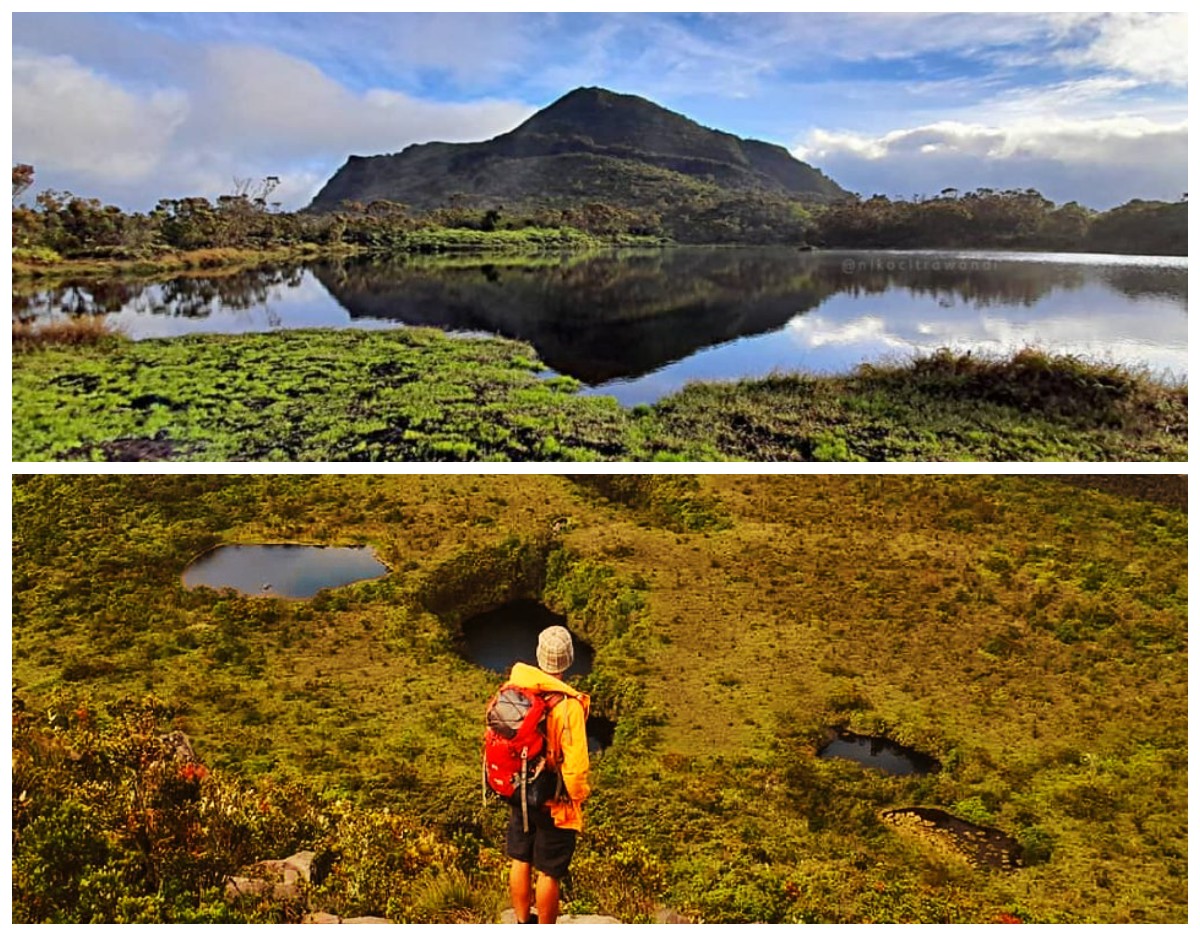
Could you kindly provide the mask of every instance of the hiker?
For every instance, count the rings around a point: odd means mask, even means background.
[[[555,777],[558,793],[546,805],[526,810],[528,829],[521,805],[513,804],[505,846],[510,859],[510,891],[517,922],[555,924],[559,913],[560,883],[566,874],[582,824],[582,804],[590,792],[587,778],[589,762],[585,725],[590,698],[562,681],[562,677],[574,660],[573,640],[565,627],[555,625],[540,632],[537,648],[538,668],[518,661],[512,669],[509,683],[549,695],[551,705],[546,718],[547,766]],[[539,871],[535,901],[532,892],[532,869]],[[530,913],[535,904],[537,913]]]

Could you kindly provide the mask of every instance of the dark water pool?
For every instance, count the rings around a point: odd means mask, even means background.
[[[545,628],[556,625],[567,626],[566,618],[553,612],[538,602],[528,599],[520,599],[467,619],[462,626],[466,657],[472,662],[496,673],[507,674],[513,664],[519,661],[536,665],[536,651],[538,636]],[[567,676],[583,675],[590,671],[594,655],[592,648],[572,633],[575,649],[574,662],[567,672]]]
[[[204,586],[216,589],[232,588],[244,594],[268,597],[310,598],[320,591],[386,575],[389,571],[368,547],[329,547],[284,544],[278,545],[233,545],[217,547],[196,559],[183,573],[183,584],[189,588]]]
[[[893,775],[927,774],[936,771],[940,766],[934,758],[884,738],[865,736],[843,731],[819,750],[817,756],[823,758],[839,758],[851,760],[868,767]]]
[[[587,736],[589,752],[594,755],[602,752],[611,746],[615,737],[616,724],[613,720],[597,715],[590,715],[587,722]]]

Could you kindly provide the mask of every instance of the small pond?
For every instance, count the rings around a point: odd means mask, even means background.
[[[818,750],[817,756],[821,758],[837,758],[848,759],[891,775],[925,774],[938,771],[940,765],[934,758],[885,738],[865,736],[843,731],[837,731],[835,737]]]
[[[368,547],[333,547],[281,544],[277,545],[236,545],[220,546],[205,553],[191,563],[183,573],[183,584],[190,589],[203,586],[215,589],[231,588],[248,595],[296,599],[311,598],[323,589],[343,586],[354,582],[382,577],[390,571]]]
[[[465,620],[462,626],[466,659],[496,673],[507,674],[514,663],[520,661],[535,665],[538,636],[543,629],[555,625],[566,626],[566,618],[553,612],[538,602],[528,599],[520,599]],[[572,633],[575,651],[574,662],[566,673],[567,677],[585,674],[591,670],[594,654],[592,648]]]

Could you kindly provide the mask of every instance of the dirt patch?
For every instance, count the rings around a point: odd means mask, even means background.
[[[112,462],[131,462],[168,461],[181,457],[185,451],[173,441],[160,434],[154,437],[139,437],[121,438],[98,443],[92,446],[80,446],[67,451],[61,457],[66,460],[91,459],[97,449],[101,454],[100,460]]]
[[[879,817],[901,831],[966,860],[975,868],[1013,871],[1023,865],[1022,850],[1017,841],[999,830],[970,823],[940,809],[927,807],[909,807],[884,811]]]

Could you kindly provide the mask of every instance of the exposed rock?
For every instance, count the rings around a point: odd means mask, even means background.
[[[301,895],[301,884],[311,883],[312,864],[316,853],[311,851],[303,851],[283,859],[274,859],[262,861],[244,870],[244,875],[230,877],[226,883],[226,899],[235,899],[242,896],[255,896],[267,894],[280,899],[294,899]]]
[[[171,749],[174,760],[183,763],[202,764],[185,732],[178,730],[169,733],[159,736],[159,740]]]
[[[605,924],[621,924],[621,921],[613,917],[601,915],[568,915],[559,916],[557,924],[578,924],[582,925]]]
[[[609,916],[597,915],[577,915],[563,914],[558,917],[557,924],[568,925],[575,924],[582,925],[605,924],[621,924],[620,920]],[[517,923],[514,909],[508,908],[501,913],[500,924],[513,924]]]
[[[331,913],[323,912],[315,912],[306,915],[302,920],[302,924],[363,924],[367,925],[390,924],[393,922],[383,917],[366,916],[347,918],[343,918]]]

